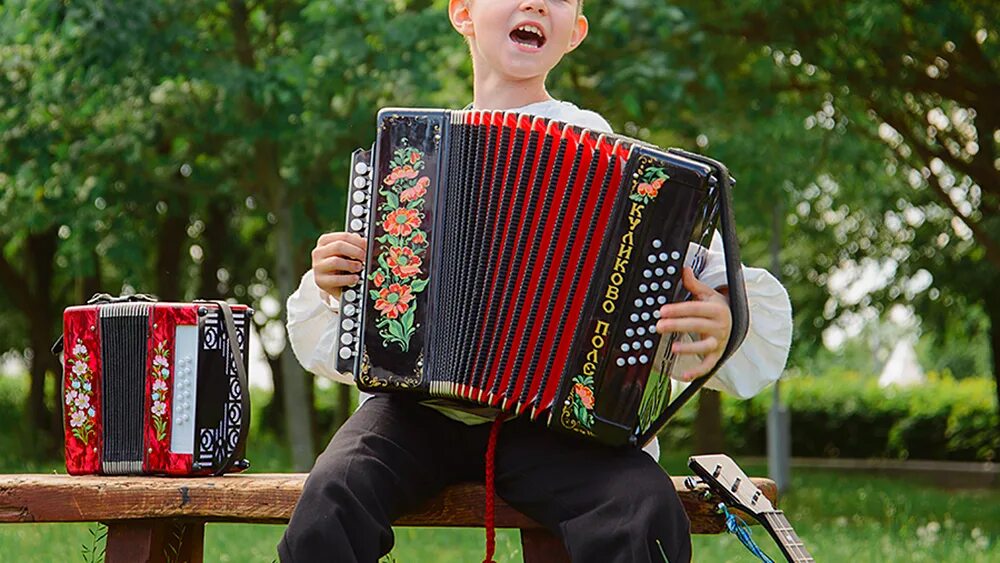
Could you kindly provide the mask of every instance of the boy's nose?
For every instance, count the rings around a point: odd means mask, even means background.
[[[543,15],[547,13],[547,9],[544,0],[523,0],[521,3],[520,9],[524,11],[536,11]]]

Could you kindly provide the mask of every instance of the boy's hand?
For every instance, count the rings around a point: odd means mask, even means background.
[[[315,281],[320,290],[339,299],[343,287],[354,285],[361,279],[358,274],[363,268],[363,263],[366,257],[367,241],[358,234],[344,232],[321,234],[312,253],[312,265]]]
[[[701,339],[693,342],[674,342],[671,349],[674,353],[682,355],[700,354],[703,358],[701,363],[691,370],[675,377],[682,381],[690,381],[708,373],[720,359],[728,341],[732,327],[731,311],[726,296],[697,280],[691,268],[685,266],[682,277],[684,286],[694,296],[692,301],[664,305],[660,308],[661,318],[656,324],[657,332],[662,334],[677,333],[692,333],[699,334]]]

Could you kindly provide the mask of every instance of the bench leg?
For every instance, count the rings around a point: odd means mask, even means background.
[[[105,563],[203,563],[204,528],[204,522],[180,520],[135,520],[107,522],[108,530]]]
[[[524,563],[570,563],[569,555],[560,539],[547,530],[529,529],[521,529],[520,534]]]

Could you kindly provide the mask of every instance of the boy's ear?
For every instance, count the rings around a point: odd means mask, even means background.
[[[589,22],[585,16],[581,14],[577,18],[567,53],[575,50],[584,40],[587,36],[589,31]]]
[[[468,0],[449,0],[449,17],[452,25],[456,31],[466,37],[471,37],[474,33],[471,15],[469,9]]]

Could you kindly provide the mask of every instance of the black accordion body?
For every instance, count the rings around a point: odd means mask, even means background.
[[[548,426],[617,445],[646,443],[707,379],[707,375],[672,398],[673,337],[661,337],[654,329],[661,305],[690,298],[680,281],[685,261],[699,273],[716,226],[722,227],[734,329],[724,357],[728,357],[745,336],[747,308],[729,201],[731,178],[722,164],[678,150],[664,151],[637,141],[524,114],[486,111],[382,110],[374,149],[353,154],[347,228],[369,239],[367,263],[360,284],[343,292],[337,368],[352,375],[361,389],[372,392],[401,391],[548,420]]]

